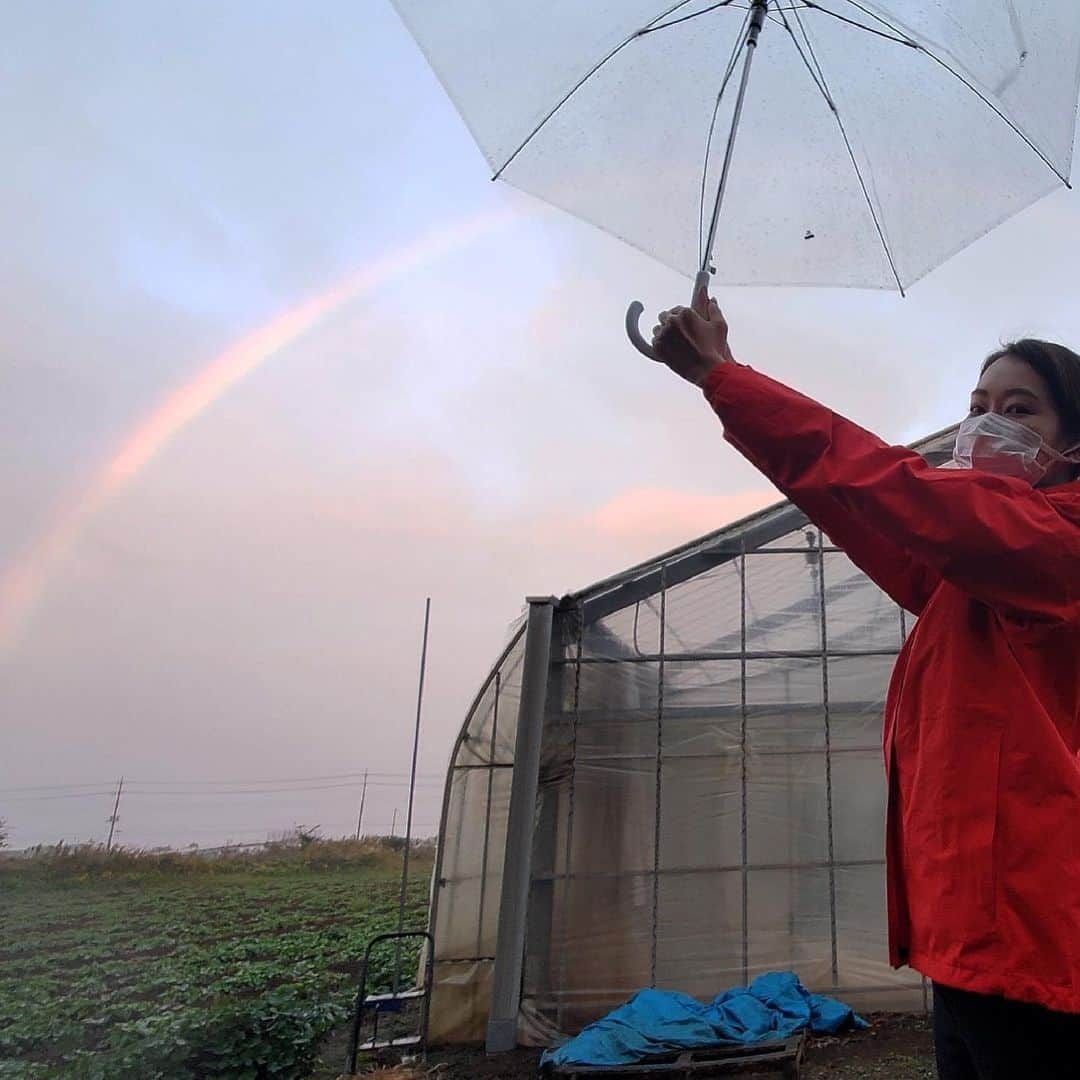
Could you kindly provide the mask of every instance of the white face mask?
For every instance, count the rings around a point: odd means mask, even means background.
[[[984,413],[966,418],[960,425],[951,461],[939,467],[953,469],[974,468],[999,475],[1015,477],[1026,480],[1033,485],[1039,482],[1054,463],[1077,464],[1074,455],[1080,446],[1072,448],[1064,454],[1047,445],[1041,435],[1021,424],[997,413]]]

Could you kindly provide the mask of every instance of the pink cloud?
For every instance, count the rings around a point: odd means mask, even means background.
[[[735,493],[713,495],[692,493],[674,489],[638,488],[622,492],[596,510],[592,516],[592,524],[601,535],[617,539],[649,541],[658,551],[665,545],[677,544],[714,530],[782,499],[775,489],[764,487]]]

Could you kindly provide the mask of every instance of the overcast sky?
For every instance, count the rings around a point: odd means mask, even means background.
[[[484,161],[388,3],[111,3],[6,3],[0,45],[0,416],[0,582],[36,567],[26,609],[0,629],[0,808],[14,844],[104,837],[115,780],[127,777],[119,839],[128,844],[251,841],[301,822],[338,835],[355,827],[361,771],[372,771],[364,827],[384,833],[404,810],[425,596],[433,602],[416,831],[434,832],[446,759],[466,708],[530,593],[562,594],[770,502],[772,489],[721,440],[721,428],[695,391],[633,353],[620,331],[625,302],[638,295],[650,309],[686,301],[688,282],[615,241],[488,178]],[[1028,333],[1080,343],[1080,201],[1064,189],[1007,223],[899,297],[863,291],[732,289],[722,296],[738,357],[811,393],[893,441],[911,440],[959,418],[981,357],[1001,339]],[[320,317],[197,414],[107,498],[88,499],[107,465],[149,416],[232,345],[303,303],[356,280]]]

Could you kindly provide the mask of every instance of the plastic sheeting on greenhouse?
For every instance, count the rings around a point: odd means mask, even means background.
[[[678,990],[705,1000],[770,970],[793,970],[810,990],[841,998],[859,1011],[924,1009],[927,990],[917,972],[889,967],[886,939],[884,856],[885,783],[880,748],[881,713],[892,665],[913,622],[790,504],[785,502],[560,601],[555,613],[534,824],[518,1038],[523,1043],[547,1045],[605,1014],[644,986]],[[432,897],[435,961],[430,1036],[435,1043],[483,1040],[490,1008],[525,645],[524,622],[515,629],[468,714],[452,754]],[[944,432],[917,446],[933,462],[948,454],[953,433]]]

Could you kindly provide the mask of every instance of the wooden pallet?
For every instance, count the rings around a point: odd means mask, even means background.
[[[787,1040],[743,1046],[721,1045],[684,1051],[652,1059],[646,1063],[617,1066],[562,1065],[548,1068],[548,1075],[568,1080],[607,1077],[629,1080],[636,1078],[651,1080],[687,1077],[699,1078],[735,1074],[751,1068],[758,1070],[764,1067],[782,1073],[786,1080],[796,1080],[800,1077],[806,1038],[801,1034]]]

